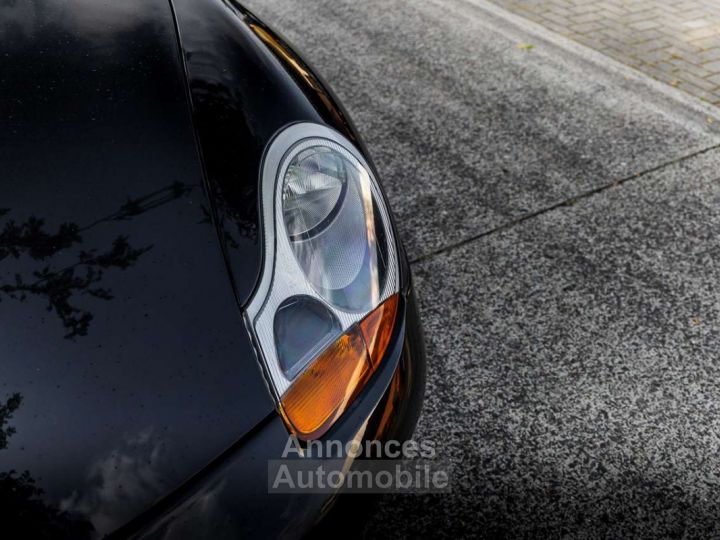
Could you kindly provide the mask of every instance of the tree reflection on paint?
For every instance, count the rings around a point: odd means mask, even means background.
[[[92,538],[94,534],[94,527],[89,521],[64,512],[42,500],[43,490],[37,486],[29,471],[19,473],[14,470],[0,472],[0,536],[4,537],[8,533],[10,537],[29,538],[74,539],[80,540]],[[0,451],[6,449],[10,439],[15,433],[15,428],[8,424],[22,403],[22,395],[14,392],[4,403],[0,402]]]
[[[109,300],[113,298],[112,290],[102,286],[104,272],[109,269],[126,269],[135,264],[141,256],[150,250],[153,246],[133,247],[126,236],[118,235],[105,250],[80,250],[74,263],[56,268],[50,259],[62,251],[82,244],[82,233],[107,222],[128,220],[179,198],[191,191],[194,187],[177,182],[166,187],[137,198],[130,198],[115,212],[84,226],[73,223],[62,223],[55,232],[48,231],[44,219],[32,216],[20,224],[10,218],[5,222],[0,233],[0,270],[3,260],[26,256],[43,265],[26,277],[17,273],[0,283],[0,301],[7,298],[23,301],[32,296],[47,300],[47,310],[55,313],[60,319],[67,332],[64,337],[71,339],[86,335],[93,317],[91,312],[76,306],[77,296],[83,294],[102,300]],[[10,209],[0,209],[0,219],[10,213]]]

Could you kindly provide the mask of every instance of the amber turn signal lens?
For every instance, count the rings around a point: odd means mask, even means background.
[[[323,351],[297,379],[281,398],[282,413],[291,430],[302,440],[311,440],[321,437],[348,407],[376,370],[389,343],[397,310],[398,298],[396,293]]]
[[[375,309],[360,322],[360,326],[372,365],[377,368],[383,357],[391,338],[398,301],[398,295],[396,294],[389,298],[382,304]]]

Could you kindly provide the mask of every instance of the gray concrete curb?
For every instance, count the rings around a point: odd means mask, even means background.
[[[632,85],[637,86],[639,92],[646,88],[645,94],[652,98],[661,97],[664,103],[657,103],[667,111],[676,111],[675,107],[683,108],[683,113],[706,123],[708,118],[713,118],[713,123],[720,122],[720,108],[706,102],[683,91],[656,80],[645,74],[608,56],[550,30],[537,23],[510,12],[486,0],[461,0],[465,3],[485,12],[487,18],[504,25],[507,33],[516,35],[519,42],[527,37],[521,34],[530,34],[541,43],[553,47],[557,47],[569,52],[591,66],[605,70],[628,81]],[[448,5],[440,0],[430,0],[438,5]],[[676,115],[680,119],[685,119],[682,115]]]

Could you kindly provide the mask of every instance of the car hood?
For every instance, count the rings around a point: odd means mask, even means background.
[[[34,527],[26,536],[79,537],[108,533],[134,517],[193,475],[274,410],[245,327],[235,293],[252,291],[257,276],[253,269],[233,291],[206,193],[171,9],[166,0],[140,0],[130,3],[96,0],[38,1],[3,3],[0,9],[3,56],[0,60],[0,187],[0,514],[23,518]],[[256,267],[261,255],[258,239],[249,235],[235,247]]]

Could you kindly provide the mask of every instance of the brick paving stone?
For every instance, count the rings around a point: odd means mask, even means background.
[[[491,0],[500,6],[612,57],[653,77],[710,102],[720,105],[720,0],[584,0]]]
[[[709,63],[717,60],[720,61],[720,46],[719,48],[715,48],[703,51],[697,54],[697,57],[701,59],[701,62],[705,62]]]
[[[714,75],[709,77],[707,80],[711,81],[720,86],[720,73]]]

